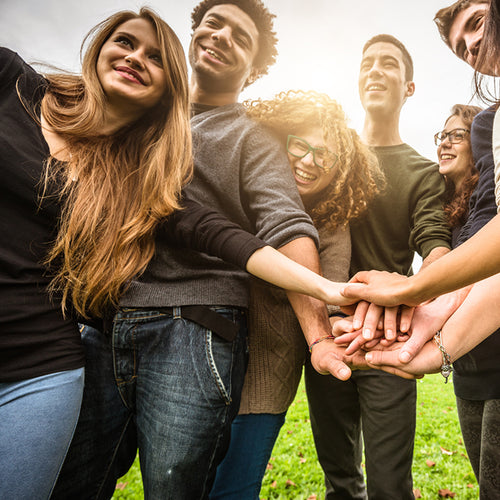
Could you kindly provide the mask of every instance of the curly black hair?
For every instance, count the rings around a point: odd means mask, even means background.
[[[238,7],[250,17],[254,22],[259,34],[259,47],[258,52],[255,58],[254,65],[258,73],[257,78],[268,73],[268,68],[275,63],[277,54],[277,37],[275,31],[273,31],[273,20],[276,16],[269,11],[260,0],[202,0],[193,10],[191,15],[193,32],[198,27],[207,11],[216,5],[225,4],[232,4]]]

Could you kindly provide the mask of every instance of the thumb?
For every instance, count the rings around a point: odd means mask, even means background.
[[[405,342],[399,354],[399,361],[406,364],[410,362],[420,351],[425,344],[429,339],[422,336],[423,335],[414,334]]]
[[[347,298],[364,300],[368,298],[367,293],[367,286],[362,283],[348,283],[340,290],[340,294]]]

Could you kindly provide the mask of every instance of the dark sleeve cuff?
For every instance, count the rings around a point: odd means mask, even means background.
[[[182,198],[182,209],[173,213],[160,228],[159,238],[165,238],[170,245],[192,249],[217,257],[242,269],[246,268],[247,261],[254,252],[260,248],[265,247],[266,243],[241,228],[216,211],[201,205],[195,201],[188,198]]]

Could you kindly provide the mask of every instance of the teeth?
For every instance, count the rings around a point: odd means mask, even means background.
[[[208,48],[204,50],[209,54],[216,59],[222,62],[224,62],[222,58],[221,58],[212,50]]]
[[[445,154],[441,155],[441,160],[446,160],[453,159],[456,157],[453,155],[448,154]]]
[[[295,169],[295,175],[300,179],[306,181],[312,181],[316,179],[316,176],[309,174],[299,169]]]
[[[367,88],[368,91],[377,90],[385,90],[385,89],[382,85],[378,84],[370,84]]]

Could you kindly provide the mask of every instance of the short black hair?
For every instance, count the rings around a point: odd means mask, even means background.
[[[405,75],[406,81],[413,81],[414,73],[413,61],[408,51],[403,43],[393,36],[388,34],[380,34],[373,37],[366,42],[363,48],[362,53],[364,54],[367,49],[372,45],[379,42],[390,43],[399,48],[402,53],[403,58],[403,62],[405,66]]]
[[[198,27],[207,11],[216,5],[227,4],[232,4],[238,7],[250,17],[255,24],[259,34],[259,47],[255,58],[254,65],[258,72],[257,77],[267,74],[268,68],[275,63],[277,54],[277,37],[274,31],[273,20],[275,17],[264,5],[260,0],[202,0],[193,10],[191,15],[192,23],[192,31]]]

